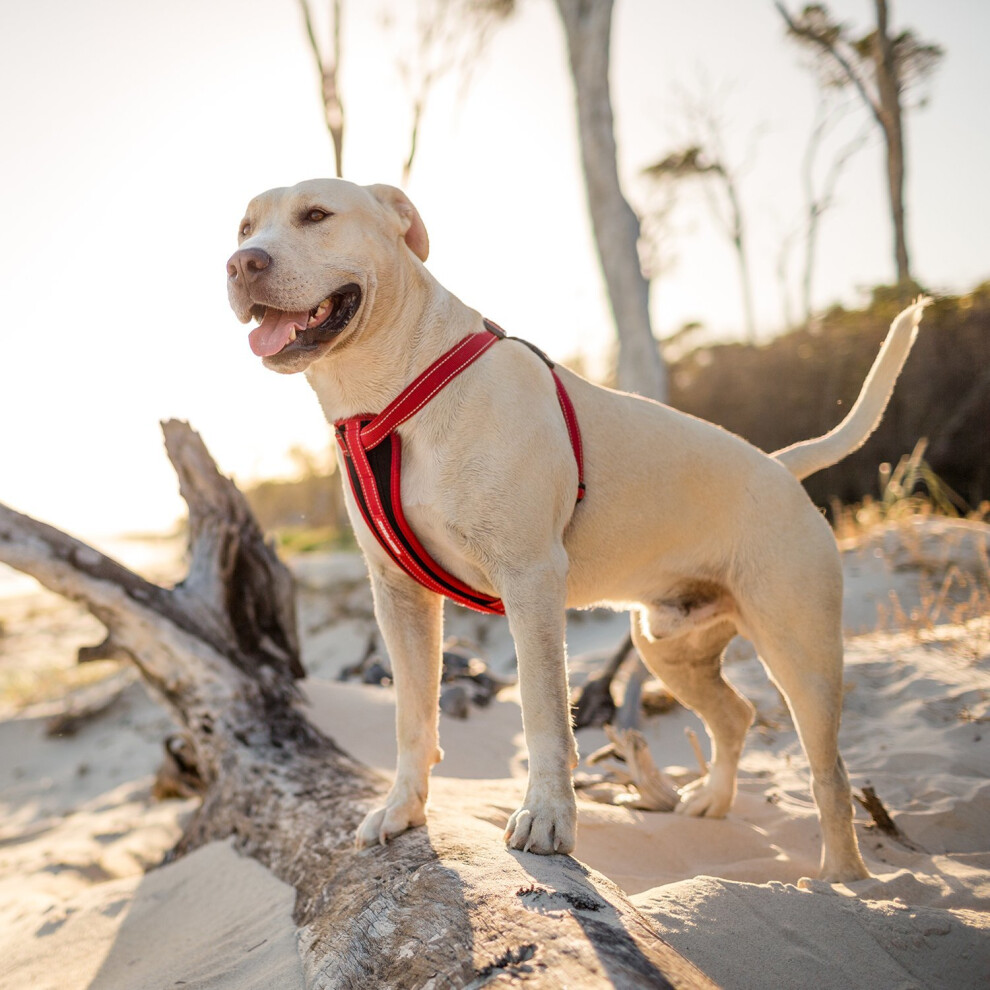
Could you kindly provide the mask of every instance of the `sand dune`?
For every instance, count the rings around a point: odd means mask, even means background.
[[[580,800],[577,856],[624,888],[669,942],[725,987],[977,987],[990,980],[990,621],[978,592],[990,529],[979,525],[917,520],[846,547],[847,691],[841,744],[855,786],[872,785],[915,849],[880,833],[862,811],[857,828],[872,879],[844,888],[806,880],[817,868],[820,838],[803,755],[781,699],[744,643],[733,644],[728,675],[759,709],[742,762],[738,803],[724,821],[695,820]],[[68,703],[63,696],[18,707],[8,690],[0,738],[0,988],[133,990],[181,985],[222,990],[303,987],[292,917],[293,891],[222,842],[149,873],[179,836],[191,801],[152,801],[151,784],[169,722],[125,669],[87,691],[123,691],[106,712],[64,739],[45,735],[46,719]],[[337,682],[337,672],[361,653],[371,630],[370,597],[358,559],[313,557],[299,562],[310,718],[356,756],[388,773],[394,757],[392,689]],[[443,763],[437,767],[432,802],[434,816],[467,815],[491,825],[492,838],[523,792],[525,763],[518,699],[512,688],[465,720],[442,716]],[[47,672],[31,689],[56,688],[77,644],[95,639],[93,625],[62,603],[18,585],[15,596],[0,600],[0,683],[11,685],[11,667]],[[595,613],[572,618],[568,636],[575,682],[594,670],[625,634],[625,618]],[[695,762],[682,730],[701,725],[689,712],[679,709],[647,720],[644,730],[658,764],[685,773]],[[480,641],[495,670],[510,672],[512,648],[505,626],[459,612],[451,629]],[[601,730],[582,730],[578,740],[585,755],[605,742]]]

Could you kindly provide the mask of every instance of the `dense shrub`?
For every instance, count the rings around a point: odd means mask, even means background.
[[[827,432],[845,416],[859,391],[899,305],[889,294],[878,291],[871,306],[863,311],[830,310],[814,328],[794,331],[759,347],[733,343],[692,352],[671,367],[671,405],[721,425],[768,451]],[[882,424],[865,446],[834,467],[811,477],[804,483],[815,502],[826,507],[835,498],[848,503],[878,492],[878,466],[884,462],[895,464],[924,436],[929,440],[926,459],[935,472],[973,508],[990,495],[990,282],[966,296],[940,299],[926,311],[918,339],[899,380]]]

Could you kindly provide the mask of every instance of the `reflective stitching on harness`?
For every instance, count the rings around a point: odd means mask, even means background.
[[[454,360],[462,349],[471,344],[477,344],[476,338],[481,335],[471,335],[458,343],[398,397],[362,431],[362,439],[366,449],[375,446],[398,426],[417,412],[466,367],[466,363],[456,364],[452,369],[439,383],[412,408],[408,411],[402,410],[401,418],[396,418],[395,413],[401,410],[402,403],[414,395],[416,389],[426,382],[422,381],[438,371],[450,361]],[[477,354],[472,354],[467,360],[468,364],[498,340],[492,336],[478,347]]]
[[[353,475],[349,473],[356,500],[366,522],[380,544],[392,558],[405,572],[431,591],[443,595],[448,594],[448,589],[426,570],[419,563],[400,542],[388,521],[374,475],[364,450],[358,442],[357,450],[350,456],[360,488],[355,486]],[[355,436],[360,426],[358,422],[345,424]],[[373,504],[368,498],[369,490],[374,498]]]
[[[494,603],[499,601],[493,596],[483,595],[440,568],[424,548],[408,524],[401,507],[401,437],[393,433],[389,438],[392,446],[390,453],[390,473],[389,484],[391,499],[391,509],[398,527],[397,536],[407,544],[407,549],[411,551],[419,563],[428,563],[438,570],[432,577],[437,580],[442,575],[445,586],[450,586],[460,593],[472,599],[476,598],[487,603]]]
[[[481,612],[504,614],[504,606],[500,599],[476,591],[447,572],[433,559],[418,540],[405,518],[401,504],[401,439],[395,432],[396,428],[419,411],[455,377],[500,339],[508,339],[502,329],[485,320],[486,332],[472,334],[464,338],[421,374],[378,415],[361,415],[334,422],[337,442],[343,454],[352,491],[362,517],[379,543],[396,564],[412,578],[430,590]],[[578,469],[578,503],[584,496],[583,451],[579,426],[572,402],[551,361],[538,349],[521,340],[547,364],[555,383],[557,396]],[[377,447],[389,437],[389,449],[376,454],[376,468],[370,463],[368,452]]]
[[[450,373],[431,390],[403,419],[409,418],[421,409],[425,405],[455,377],[459,374],[462,368],[456,366]],[[493,338],[492,343],[496,340]]]
[[[353,444],[360,427],[359,423],[347,423],[347,430],[351,435],[352,455],[359,482],[365,503],[369,506],[373,519],[376,514],[384,519],[385,515],[377,485],[366,457],[366,453],[360,442]],[[394,554],[402,557],[403,549],[393,538],[390,527],[372,526],[373,531],[380,540],[384,538],[388,544],[387,549],[391,549]]]

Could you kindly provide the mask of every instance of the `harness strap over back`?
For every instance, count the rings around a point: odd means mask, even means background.
[[[402,510],[400,493],[401,443],[397,428],[421,409],[452,380],[506,334],[495,324],[485,319],[485,331],[469,335],[444,354],[406,388],[378,415],[365,414],[335,421],[335,432],[355,499],[367,525],[392,560],[410,576],[427,588],[476,610],[489,613],[505,614],[501,599],[474,590],[443,569],[427,552],[408,525]],[[583,456],[580,431],[574,407],[551,361],[537,348],[521,340],[547,364],[554,379],[558,398],[578,468],[578,502],[584,497]]]

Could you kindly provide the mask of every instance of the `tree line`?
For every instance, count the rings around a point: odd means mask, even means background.
[[[805,196],[804,217],[783,241],[778,267],[785,297],[788,255],[798,241],[803,242],[800,319],[806,324],[812,317],[812,291],[822,217],[833,203],[837,184],[848,161],[863,146],[871,128],[882,136],[896,287],[903,302],[918,290],[911,263],[907,222],[905,115],[925,101],[921,89],[945,55],[941,45],[920,39],[912,29],[893,30],[889,0],[869,0],[873,21],[864,29],[840,22],[824,3],[811,3],[794,12],[780,0],[772,0],[785,34],[806,56],[820,94],[819,110],[809,137],[802,167]],[[574,92],[581,160],[595,246],[616,329],[619,387],[665,401],[669,396],[667,368],[652,325],[649,307],[649,273],[644,273],[639,257],[657,250],[650,244],[663,220],[635,210],[619,179],[609,78],[614,0],[553,0],[565,38]],[[518,12],[517,0],[415,0],[412,37],[397,65],[410,99],[409,151],[402,167],[403,182],[409,179],[418,146],[420,127],[432,90],[445,75],[457,74],[464,85],[495,30]],[[741,166],[727,153],[717,105],[710,98],[683,98],[690,139],[642,170],[649,184],[663,193],[667,211],[678,188],[688,181],[701,183],[716,223],[729,241],[737,261],[745,339],[756,340],[746,215],[740,184]],[[326,41],[322,44],[314,27],[313,0],[299,0],[309,45],[316,66],[337,176],[342,176],[345,120],[341,78],[343,0],[328,0]],[[850,113],[849,93],[866,115],[867,126],[833,153],[820,178],[814,177],[827,137],[838,119]],[[788,300],[785,304],[785,326],[798,325]]]

